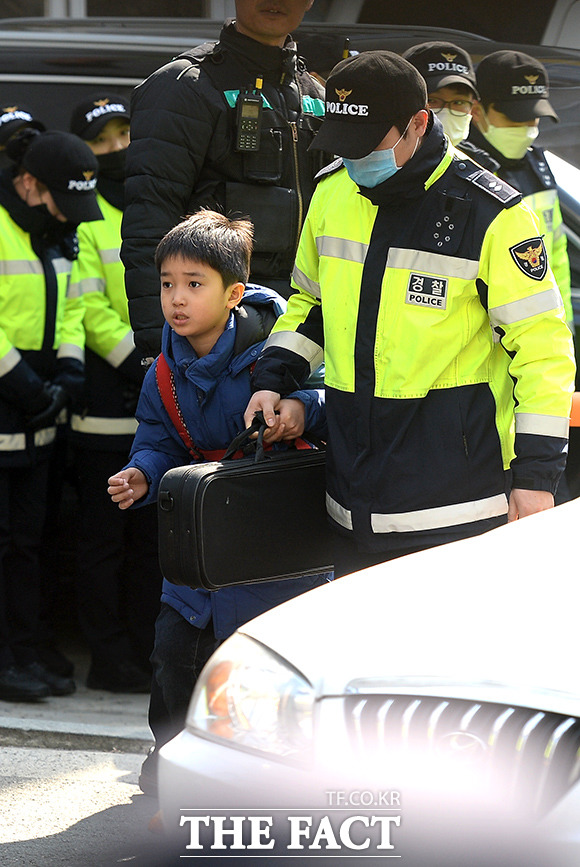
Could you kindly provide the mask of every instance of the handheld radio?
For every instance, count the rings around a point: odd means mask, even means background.
[[[261,91],[263,82],[261,78],[257,78],[254,92],[240,93],[236,102],[237,115],[236,130],[236,151],[258,151],[259,147],[261,123],[263,104]]]

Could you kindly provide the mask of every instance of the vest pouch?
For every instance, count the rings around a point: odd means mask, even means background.
[[[243,152],[243,178],[254,183],[274,184],[279,183],[282,177],[283,167],[282,134],[280,130],[266,128],[261,131],[259,151],[253,152]]]
[[[254,253],[277,253],[293,251],[295,247],[297,219],[297,192],[283,187],[254,185],[231,182],[225,182],[225,213],[229,215],[249,215],[254,225]]]

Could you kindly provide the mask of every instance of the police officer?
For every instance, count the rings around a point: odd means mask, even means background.
[[[45,516],[50,458],[56,436],[56,421],[62,410],[81,395],[83,380],[83,302],[70,294],[69,282],[77,253],[76,224],[102,218],[95,195],[98,162],[86,144],[66,132],[39,132],[33,129],[19,132],[6,146],[15,168],[0,172],[0,481],[0,698],[18,701],[71,693],[75,688],[74,680],[50,672],[40,661],[37,650],[40,591],[39,548]]]
[[[159,354],[162,318],[157,275],[153,263],[155,247],[163,235],[185,217],[204,206],[229,214],[249,216],[255,225],[255,246],[250,279],[289,295],[289,280],[301,226],[314,186],[313,177],[324,163],[319,154],[308,150],[323,115],[323,90],[297,59],[296,46],[287,34],[298,25],[314,0],[287,0],[272,10],[261,0],[236,0],[236,19],[225,24],[217,43],[207,43],[162,67],[135,90],[132,110],[122,250],[130,315],[138,347],[145,357]]]
[[[469,132],[473,104],[479,97],[476,85],[475,73],[471,58],[467,52],[455,44],[442,41],[432,41],[418,44],[406,50],[402,56],[415,66],[426,81],[428,94],[428,106],[438,117],[452,144],[457,145],[466,138]]]
[[[71,437],[79,486],[77,598],[80,625],[92,655],[86,685],[115,692],[148,692],[150,688],[149,657],[153,647],[154,624],[158,612],[161,583],[157,552],[156,507],[145,508],[133,513],[118,513],[107,496],[105,482],[128,457],[136,427],[134,414],[143,376],[140,353],[136,350],[129,320],[120,252],[127,147],[129,143],[129,104],[123,96],[103,90],[78,102],[71,115],[70,130],[88,143],[99,164],[97,200],[105,219],[79,226],[79,257],[72,292],[82,297],[85,307],[83,323],[86,335],[86,385],[83,404],[71,417]]]
[[[549,101],[549,83],[546,68],[535,58],[520,51],[501,50],[483,58],[478,65],[476,75],[481,101],[473,107],[473,121],[468,141],[480,148],[485,148],[499,165],[497,175],[516,188],[538,218],[550,264],[565,303],[567,319],[571,326],[573,319],[570,284],[570,267],[556,182],[542,148],[535,144],[539,131],[539,118],[546,117],[557,123],[558,117]]]
[[[10,166],[10,161],[6,154],[6,144],[18,131],[27,127],[42,131],[46,130],[44,124],[36,118],[31,110],[21,104],[13,103],[0,108],[0,168],[4,168]]]
[[[314,146],[334,151],[342,156],[322,174],[305,221],[292,280],[299,293],[290,297],[287,312],[277,322],[254,371],[255,392],[245,414],[248,424],[256,410],[263,409],[273,440],[277,435],[276,402],[324,358],[328,423],[327,510],[336,533],[335,568],[339,574],[412,551],[480,533],[510,520],[550,507],[565,461],[569,412],[574,372],[571,337],[535,218],[515,190],[453,149],[437,117],[428,108],[425,81],[408,61],[387,51],[368,51],[337,64],[326,83],[326,116]]]

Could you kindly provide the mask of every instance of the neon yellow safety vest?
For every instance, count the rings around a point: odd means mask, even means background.
[[[506,519],[505,470],[511,466],[515,486],[553,491],[563,468],[574,370],[572,343],[558,289],[549,268],[536,219],[515,190],[455,150],[433,131],[415,156],[393,180],[393,194],[388,183],[362,194],[340,163],[321,180],[310,205],[299,247],[292,281],[298,292],[290,298],[287,311],[275,325],[254,373],[254,388],[286,392],[293,379],[301,380],[324,359],[328,428],[327,508],[333,521],[344,530],[353,530],[360,545],[371,550],[404,548],[411,537],[427,545],[478,532]]]

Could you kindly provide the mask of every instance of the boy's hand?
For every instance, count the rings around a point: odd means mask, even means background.
[[[298,398],[287,398],[279,401],[276,409],[278,422],[276,429],[272,428],[268,428],[264,434],[264,442],[271,443],[279,441],[289,442],[295,439],[303,434],[305,425],[305,406]]]
[[[280,402],[280,394],[272,391],[264,390],[255,393],[250,400],[244,414],[244,421],[246,428],[251,426],[254,416],[257,411],[262,411],[266,422],[272,434],[276,432],[279,425],[279,416],[274,413]]]
[[[109,486],[107,490],[113,502],[117,503],[119,508],[124,510],[128,508],[134,503],[146,495],[149,489],[149,484],[143,472],[134,467],[130,467],[107,479]]]

